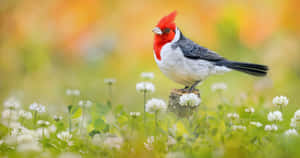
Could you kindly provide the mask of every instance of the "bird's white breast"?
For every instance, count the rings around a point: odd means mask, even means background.
[[[191,59],[184,57],[183,53],[179,47],[175,48],[172,48],[172,43],[176,42],[179,38],[175,36],[175,37],[172,42],[166,44],[162,47],[161,52],[161,60],[158,60],[154,54],[154,57],[156,62],[161,71],[169,78],[174,81],[178,83],[186,86],[190,86],[196,82],[197,81],[202,81],[210,75],[213,74],[222,73],[228,71],[229,71],[229,69],[224,67],[216,66],[212,63],[208,61],[202,60],[197,60]],[[176,32],[176,35],[180,34],[178,33]]]

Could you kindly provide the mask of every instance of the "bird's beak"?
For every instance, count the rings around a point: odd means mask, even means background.
[[[159,27],[155,27],[152,31],[153,32],[156,34],[160,35],[163,34],[163,33]]]

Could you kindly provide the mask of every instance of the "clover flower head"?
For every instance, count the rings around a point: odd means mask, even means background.
[[[64,118],[62,116],[54,115],[53,118],[56,122],[58,122],[62,120]]]
[[[104,145],[112,149],[114,148],[119,149],[120,149],[124,141],[122,137],[110,136],[108,137],[106,137],[103,143],[104,143]]]
[[[258,127],[258,128],[263,126],[260,122],[256,122],[252,121],[251,120],[250,125],[254,125],[254,126]]]
[[[288,98],[285,96],[277,96],[273,98],[272,103],[276,106],[287,106],[289,102]]]
[[[141,74],[141,78],[145,79],[150,80],[154,78],[154,73],[152,72],[142,72]]]
[[[72,134],[71,134],[67,131],[63,131],[65,132],[61,132],[57,134],[57,138],[58,138],[63,141],[68,142],[72,139]]]
[[[32,134],[32,131],[22,126],[18,126],[20,127],[13,128],[10,133],[10,136],[17,136],[27,134]]]
[[[38,128],[38,130],[37,128],[35,132],[37,137],[40,138],[47,137],[48,139],[50,135],[48,129],[46,128]]]
[[[294,117],[296,121],[300,121],[300,109],[298,110],[294,113]]]
[[[291,118],[290,126],[294,128],[298,127],[297,126],[297,122],[295,118],[293,118],[295,117]]]
[[[33,113],[29,112],[23,110],[20,110],[18,114],[21,118],[28,119],[32,119],[32,114]]]
[[[176,142],[176,138],[175,140],[172,136],[168,136],[167,146],[168,145],[175,145],[177,141]]]
[[[47,112],[46,111],[46,109],[44,105],[40,104],[39,104],[35,102],[36,103],[31,104],[29,108],[30,110],[37,111],[39,113]]]
[[[139,82],[141,83],[137,83],[136,86],[136,90],[141,93],[145,93],[145,92],[149,93],[153,93],[155,90],[155,86],[150,82]]]
[[[254,113],[255,111],[256,110],[252,107],[248,107],[250,108],[247,108],[246,107],[245,112],[250,113]]]
[[[235,113],[228,113],[227,116],[229,119],[236,120],[234,119],[239,119],[239,114]]]
[[[273,124],[271,125],[265,125],[265,129],[263,130],[268,131],[277,131],[278,129],[277,125]]]
[[[244,126],[240,125],[233,125],[232,127],[233,131],[245,131],[248,129]]]
[[[17,136],[17,142],[18,144],[29,143],[34,141],[34,137],[30,134],[24,134]]]
[[[145,148],[149,151],[153,150],[154,149],[153,145],[154,141],[154,136],[149,136],[147,139],[146,143],[145,141],[144,144]]]
[[[35,142],[23,143],[18,145],[16,149],[17,149],[17,151],[22,153],[27,152],[40,152],[42,151],[42,147],[39,147],[41,146],[37,143],[39,142],[33,141]]]
[[[273,112],[269,112],[268,116],[268,120],[271,121],[282,121],[283,120],[282,117],[282,113],[279,111],[275,111]]]
[[[140,116],[140,112],[130,112],[130,116],[135,117],[136,117]]]
[[[4,107],[6,108],[13,109],[19,109],[20,107],[20,101],[14,97],[12,97],[8,98],[4,103]]]
[[[167,105],[166,104],[162,99],[152,98],[152,99],[147,101],[146,106],[146,112],[152,113],[154,112],[158,112],[165,111],[167,109]]]
[[[4,109],[2,112],[2,119],[9,120],[13,120],[14,121],[18,119],[19,117],[18,112],[14,110],[10,109]]]
[[[38,125],[42,126],[46,126],[50,125],[50,122],[42,120],[38,120],[37,123]]]
[[[114,78],[106,78],[105,80],[104,78],[104,83],[110,85],[114,84],[116,81],[116,79]]]
[[[69,96],[79,96],[80,94],[80,90],[76,89],[67,89],[66,91],[66,95]]]
[[[224,83],[214,83],[211,87],[211,89],[213,92],[218,91],[223,91],[227,89],[227,85]]]
[[[56,132],[57,129],[55,125],[51,124],[53,125],[50,125],[48,128],[49,132],[53,133]]]
[[[286,130],[284,134],[288,136],[293,136],[291,135],[297,136],[298,134],[297,130],[295,129],[290,129]]]
[[[197,106],[201,103],[201,99],[195,94],[194,93],[190,93],[188,94],[184,94],[180,97],[179,102],[181,106],[190,106],[192,107]]]
[[[80,100],[78,104],[80,107],[87,107],[87,108],[91,107],[93,103],[89,100]]]

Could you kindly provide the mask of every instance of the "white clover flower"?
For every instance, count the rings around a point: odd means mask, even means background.
[[[130,112],[130,116],[135,117],[140,116],[140,112]]]
[[[229,119],[236,120],[234,119],[239,119],[239,114],[235,113],[228,113],[227,116]]]
[[[245,126],[239,125],[233,125],[232,127],[233,131],[246,131],[247,130]]]
[[[97,146],[101,146],[104,141],[102,135],[101,134],[97,134],[93,136],[91,141],[92,143],[93,144]]]
[[[17,120],[19,117],[18,112],[14,110],[10,109],[4,109],[4,111],[2,113],[2,119],[13,121]]]
[[[212,85],[211,88],[211,89],[213,92],[218,91],[223,91],[227,89],[227,85],[224,83],[216,83]]]
[[[298,110],[294,113],[294,117],[296,121],[300,121],[300,110]]]
[[[11,97],[9,98],[4,102],[4,106],[5,108],[14,109],[19,109],[20,108],[20,104],[19,99],[18,101],[15,97]]]
[[[40,113],[46,112],[46,109],[44,105],[36,103],[34,103],[30,105],[29,109],[34,111],[38,111],[36,112]]]
[[[17,136],[17,143],[19,144],[26,143],[30,143],[36,140],[35,139],[31,134],[24,134],[22,135]]]
[[[167,146],[168,145],[175,145],[177,143],[176,138],[175,140],[172,136],[168,136]]]
[[[6,136],[5,136],[4,140],[5,144],[12,145],[18,144],[17,143],[17,137],[15,136],[8,135]]]
[[[255,111],[256,110],[252,107],[248,107],[250,108],[247,108],[246,107],[245,112],[250,113],[254,113]]]
[[[141,93],[146,93],[144,92],[149,93],[153,93],[155,90],[155,86],[150,82],[139,82],[141,83],[137,83],[136,86],[136,90]]]
[[[115,137],[109,136],[111,137],[106,137],[103,143],[104,143],[104,145],[112,149],[114,148],[119,149],[120,149],[123,143],[124,142],[122,137]]]
[[[182,152],[169,152],[167,153],[165,158],[186,158],[185,154]]]
[[[48,129],[46,128],[38,128],[37,130],[36,128],[35,134],[36,132],[36,137],[41,138],[45,137],[49,138],[49,134],[50,136]]]
[[[10,133],[10,136],[16,136],[28,134],[32,134],[32,131],[22,126],[14,128],[13,128]]]
[[[21,122],[13,121],[8,121],[10,122],[6,122],[8,123],[4,125],[7,125],[7,127],[12,128],[19,128],[23,126],[19,123]]]
[[[289,102],[288,98],[285,96],[276,96],[275,98],[274,96],[272,103],[276,106],[287,106]]]
[[[83,157],[79,154],[69,152],[65,152],[65,153],[60,154],[58,158],[81,158]]]
[[[64,118],[62,116],[54,115],[53,118],[56,122],[58,122],[62,120]]]
[[[152,98],[152,99],[147,101],[146,106],[146,112],[152,113],[154,112],[158,112],[162,111],[162,112],[166,110],[167,108],[167,106],[165,102],[161,99]]]
[[[146,142],[144,142],[144,145],[147,150],[150,151],[154,149],[153,145],[154,141],[154,136],[149,136],[151,137],[148,137]]]
[[[180,97],[179,102],[181,106],[190,106],[192,107],[197,106],[201,103],[201,99],[195,94],[194,93],[190,93],[188,94],[184,94]]]
[[[19,113],[18,113],[21,118],[28,119],[32,119],[32,114],[33,113],[22,110],[20,110]]]
[[[66,91],[66,95],[69,96],[79,96],[80,94],[80,90],[76,89],[67,89]]]
[[[21,128],[13,128],[10,133],[11,136],[16,136],[24,134],[23,133],[23,129]]]
[[[37,142],[29,142],[31,143],[27,143],[19,144],[17,147],[17,151],[20,152],[38,152],[42,151],[42,149]]]
[[[255,125],[253,126],[259,127],[257,128],[264,126],[259,122],[254,122],[252,121],[251,120],[250,125]]]
[[[277,131],[278,129],[277,125],[273,124],[271,125],[265,125],[265,131]]]
[[[89,100],[80,100],[78,104],[80,107],[87,107],[87,108],[91,107],[93,103]]]
[[[282,121],[283,120],[282,117],[282,113],[279,111],[275,111],[273,112],[269,112],[268,116],[268,120],[271,121]]]
[[[57,134],[57,138],[58,138],[63,141],[68,142],[72,139],[72,134],[68,133],[70,132],[65,131],[63,132],[61,132]]]
[[[49,132],[51,133],[55,133],[57,129],[55,125],[52,125],[48,127]]]
[[[287,130],[286,130],[284,134],[288,136],[293,136],[291,135],[297,136],[298,135],[298,131],[297,133],[296,129],[289,129]]]
[[[297,126],[297,122],[295,118],[291,118],[291,121],[290,126],[296,128]]]
[[[116,81],[116,79],[114,78],[106,78],[105,80],[104,78],[104,83],[107,84],[111,85],[115,83]]]
[[[38,120],[37,123],[38,125],[42,126],[46,126],[50,125],[50,122],[42,120]]]
[[[147,79],[150,80],[154,78],[154,73],[152,72],[143,72],[142,71],[141,76],[143,79]]]

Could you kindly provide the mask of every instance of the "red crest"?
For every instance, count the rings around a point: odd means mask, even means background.
[[[162,29],[163,28],[169,28],[175,30],[176,28],[176,26],[175,21],[174,23],[177,13],[177,11],[174,11],[172,12],[168,15],[164,17],[160,20],[156,26]]]

